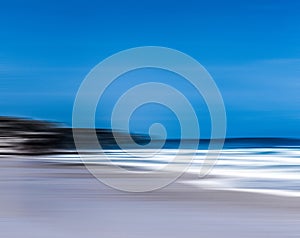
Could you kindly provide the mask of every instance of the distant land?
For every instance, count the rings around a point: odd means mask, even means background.
[[[75,145],[73,137],[72,128],[63,127],[57,123],[32,119],[0,116],[0,154],[10,154],[33,155],[59,153],[74,153]],[[300,147],[300,139],[282,138],[226,138],[224,148],[250,148],[283,147]],[[115,149],[119,148],[114,137],[114,135],[118,137],[118,141],[125,144],[128,142],[128,137],[131,136],[134,141],[139,144],[147,144],[149,141],[149,136],[141,134],[128,134],[121,132],[108,129],[96,129],[97,136],[102,148],[107,149]],[[180,141],[179,139],[166,140],[164,148],[177,148]],[[206,149],[211,139],[201,139],[199,142],[199,148]],[[83,133],[92,129],[75,128],[79,130]]]
[[[72,128],[63,127],[57,123],[45,121],[11,117],[0,117],[0,154],[40,154],[59,153],[75,150],[75,145],[73,137]],[[109,149],[113,149],[117,148],[117,144],[114,138],[114,135],[118,136],[119,141],[126,142],[129,135],[121,132],[112,132],[112,130],[106,129],[96,129],[96,133],[98,137],[99,143],[101,143],[102,148]],[[130,136],[138,143],[147,143],[148,139],[146,136],[134,134]],[[92,129],[75,128],[83,133]]]

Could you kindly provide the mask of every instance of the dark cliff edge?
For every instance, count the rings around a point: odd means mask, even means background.
[[[50,122],[23,118],[4,117],[0,117],[0,154],[13,154],[32,155],[60,153],[74,153],[75,147],[73,136],[72,128],[62,127],[58,124]],[[124,143],[124,144],[128,142],[130,137],[137,143],[144,144],[149,141],[146,136],[135,134],[130,135],[120,132],[114,132],[108,129],[96,129],[97,138],[103,149],[115,149],[119,147],[114,137],[118,137],[118,142]],[[81,129],[77,129],[83,136],[91,131],[91,129]],[[84,141],[88,148],[89,140]]]

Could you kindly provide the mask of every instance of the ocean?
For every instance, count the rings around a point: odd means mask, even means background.
[[[194,159],[184,174],[192,175],[191,178],[180,182],[204,189],[234,191],[268,194],[278,196],[300,197],[300,145],[299,140],[293,139],[263,138],[250,138],[248,139],[227,139],[223,149],[220,153],[219,157],[210,171],[204,178],[199,177],[200,170],[207,153],[208,140],[201,141],[196,151],[185,149],[178,152],[185,158],[188,158],[196,153]],[[85,164],[92,164],[105,165],[108,159],[113,164],[131,171],[141,171],[164,170],[169,165],[173,163],[174,156],[178,153],[177,147],[179,143],[178,139],[166,142],[162,149],[158,150],[152,149],[132,149],[125,151],[118,149],[107,149],[100,152],[96,150],[92,150],[86,151]],[[83,164],[80,156],[74,151],[47,155],[31,156],[32,160],[43,162],[61,164]],[[185,159],[179,162],[185,164]]]

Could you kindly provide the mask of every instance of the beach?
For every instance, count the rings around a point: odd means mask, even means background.
[[[0,238],[300,238],[300,31],[300,1],[237,1],[154,1],[48,1],[1,1],[0,14],[0,152]]]
[[[42,237],[74,238],[81,237],[220,237],[300,237],[300,203],[298,197],[280,196],[255,193],[203,189],[187,182],[198,178],[191,174],[185,175],[167,187],[156,191],[145,193],[130,193],[117,191],[103,184],[93,177],[83,165],[77,164],[66,164],[52,163],[34,160],[29,157],[3,155],[1,159],[0,174],[0,237],[10,238],[17,237],[29,238]],[[113,173],[107,173],[114,179],[123,179]]]

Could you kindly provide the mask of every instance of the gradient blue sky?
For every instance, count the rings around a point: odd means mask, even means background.
[[[72,108],[77,89],[85,76],[97,63],[114,53],[132,47],[151,45],[164,46],[176,49],[186,53],[198,60],[208,70],[215,80],[223,96],[226,107],[228,120],[227,136],[232,137],[254,137],[258,136],[299,137],[300,131],[300,1],[263,1],[187,1],[40,1],[20,1],[13,0],[0,2],[0,115],[20,116],[57,121],[71,126]],[[98,115],[97,126],[109,126],[102,115]],[[176,128],[170,123],[170,137],[177,137]],[[209,123],[205,118],[200,128],[209,128]],[[209,130],[204,130],[204,137],[209,136]],[[137,128],[143,125],[136,123]]]

